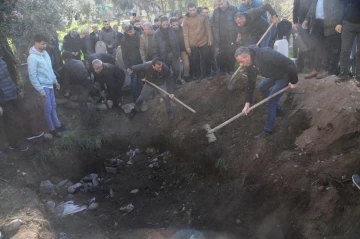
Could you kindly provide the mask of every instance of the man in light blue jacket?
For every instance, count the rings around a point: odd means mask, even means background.
[[[51,60],[48,54],[45,50],[47,45],[48,39],[44,36],[39,34],[34,37],[35,45],[30,48],[29,55],[27,61],[28,64],[29,78],[33,86],[40,94],[42,98],[44,109],[45,119],[50,132],[52,136],[57,137],[61,136],[59,132],[60,131],[68,130],[68,128],[60,123],[57,114],[56,109],[55,94],[53,86],[55,85],[56,89],[60,90],[60,85],[57,81],[54,73],[52,67]]]

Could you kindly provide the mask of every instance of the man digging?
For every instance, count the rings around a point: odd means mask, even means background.
[[[142,81],[146,80],[158,86],[162,89],[170,93],[169,97],[161,92],[161,96],[163,97],[169,119],[172,120],[174,117],[171,107],[170,100],[174,99],[173,88],[173,82],[171,79],[171,73],[168,67],[162,62],[161,62],[160,58],[155,58],[150,62],[133,66],[131,69],[132,70],[137,73],[141,72],[145,72],[145,79]],[[131,120],[141,108],[143,101],[155,94],[154,93],[155,89],[147,83],[145,83],[139,97],[136,100],[134,109],[130,113]]]
[[[265,77],[259,84],[259,90],[265,98],[276,93],[289,85],[291,88],[295,88],[298,81],[298,77],[295,63],[290,59],[270,48],[260,48],[255,45],[252,45],[248,47],[241,47],[236,50],[235,57],[239,64],[246,67],[247,75],[247,80],[245,90],[245,105],[242,111],[246,116],[250,111],[250,106],[252,102],[253,94],[255,87],[257,76],[259,74]],[[282,94],[280,94],[267,101],[267,118],[265,126],[262,132],[254,138],[258,139],[267,136],[273,132],[275,125],[276,116],[283,114],[281,110],[279,102]]]

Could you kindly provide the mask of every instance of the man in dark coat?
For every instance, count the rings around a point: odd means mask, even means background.
[[[170,119],[171,121],[174,117],[171,107],[170,100],[174,99],[173,88],[173,82],[171,78],[171,73],[168,67],[158,58],[154,58],[151,62],[149,62],[133,66],[131,69],[135,72],[141,72],[145,73],[145,79],[150,82],[158,86],[169,93],[171,95],[168,96],[162,92],[159,92],[164,100],[169,120]],[[134,109],[130,113],[131,120],[139,110],[140,111],[143,101],[154,95],[155,91],[155,88],[147,83],[145,83],[140,95],[137,99],[135,105]]]
[[[104,21],[104,25],[101,31],[99,36],[99,40],[104,42],[106,44],[107,52],[112,55],[115,53],[117,45],[117,32],[113,29],[111,28],[110,23],[109,21]]]
[[[87,56],[86,55],[85,61],[85,65],[90,74],[91,73],[95,73],[94,68],[93,70],[92,64],[93,60],[98,59],[102,61],[103,63],[107,63],[115,65],[116,62],[114,57],[111,55],[107,53],[94,53]]]
[[[106,96],[107,101],[107,105],[110,109],[114,105],[120,107],[122,102],[122,89],[124,84],[125,78],[125,72],[118,67],[112,64],[104,63],[96,58],[92,63],[95,72],[99,74],[99,79],[100,87],[103,92]]]
[[[271,21],[275,24],[277,21],[277,15],[275,11],[269,4],[265,4],[260,7],[251,9],[244,13],[240,12],[236,13],[234,18],[239,28],[239,32],[244,32],[244,31],[248,33],[250,38],[250,44],[256,44],[261,38],[268,28],[270,24],[261,16],[268,11],[271,15]],[[260,44],[261,47],[268,47],[269,43],[269,37],[265,37],[263,41]],[[269,35],[271,34],[266,34]]]
[[[72,52],[70,53],[72,54],[74,59],[80,60],[81,58],[81,52],[80,54],[81,46],[80,37],[77,31],[75,30],[73,30],[65,36],[63,40],[63,47],[64,51]]]
[[[140,52],[140,38],[139,34],[135,31],[133,26],[131,24],[127,25],[126,25],[124,30],[125,32],[124,37],[121,43],[121,48],[125,69],[127,70],[131,77],[131,90],[134,102],[137,99],[140,94],[142,88],[142,84],[139,78],[138,77],[137,73],[131,71],[131,67],[142,63]]]
[[[80,38],[81,46],[82,53],[84,54],[84,58],[86,58],[87,55],[91,55],[91,54],[95,53],[95,47],[97,40],[98,39],[94,36],[89,34],[89,32],[88,28],[84,28],[83,31],[84,38]]]
[[[291,22],[287,20],[287,16],[284,16],[281,21],[277,24],[277,31],[278,39],[286,39],[289,43],[290,37],[290,35],[292,31],[292,24]]]
[[[62,53],[62,58],[65,63],[60,70],[63,77],[63,87],[67,92],[71,92],[72,95],[77,95],[77,100],[79,105],[80,113],[82,121],[82,126],[86,129],[90,126],[90,117],[89,108],[87,103],[89,96],[90,89],[92,88],[92,83],[89,76],[87,71],[83,62],[79,60],[73,59],[71,53],[66,51]]]
[[[312,4],[305,20],[302,25],[304,29],[310,27],[310,35],[314,35],[315,45],[313,48],[314,56],[314,67],[310,73],[305,76],[305,79],[316,77],[316,79],[321,79],[333,74],[338,74],[338,65],[340,57],[341,45],[341,24],[344,12],[344,5],[342,0],[314,0]]]
[[[229,3],[225,0],[217,0],[218,6],[214,11],[212,21],[213,29],[213,33],[215,52],[218,56],[218,62],[220,69],[221,73],[232,73],[234,66],[235,61],[233,56],[236,49],[237,27],[235,22],[234,17],[237,12],[237,8]]]
[[[173,81],[175,84],[175,88],[179,88],[181,83],[176,82],[178,78],[180,70],[180,49],[178,41],[175,30],[169,26],[169,22],[167,17],[163,16],[160,20],[160,28],[155,31],[154,36],[157,43],[158,54],[162,60],[167,66],[171,68]]]
[[[257,76],[259,74],[265,77],[259,84],[259,90],[265,98],[276,93],[289,85],[293,89],[298,81],[298,77],[295,64],[292,60],[286,57],[280,53],[275,51],[270,48],[260,48],[255,45],[250,45],[252,46],[238,48],[235,53],[235,57],[239,64],[247,68],[247,84],[245,87],[245,106],[243,111],[246,116],[249,113],[255,87]],[[267,120],[263,132],[256,136],[257,139],[268,135],[272,133],[274,129],[277,112],[280,113],[280,105],[279,103],[282,93],[267,101]]]

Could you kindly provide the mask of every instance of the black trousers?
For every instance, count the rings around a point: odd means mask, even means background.
[[[350,55],[355,39],[356,39],[356,67],[356,71],[352,70],[356,75],[360,75],[360,24],[358,23],[353,23],[345,21],[343,21],[342,30],[341,40],[342,40],[341,46],[340,67],[341,72],[348,75],[349,71]]]
[[[221,72],[228,73],[234,71],[235,59],[234,55],[236,48],[236,46],[234,45],[229,45],[227,46],[220,46],[219,48],[218,61],[219,67]]]
[[[191,54],[189,57],[190,63],[190,67],[191,75],[196,77],[200,77],[203,78],[209,76],[211,73],[211,59],[210,48],[206,43],[204,46],[200,47],[191,47]]]
[[[20,119],[22,119],[23,115],[21,115],[21,109],[20,104],[21,104],[19,99],[15,99],[17,100],[12,100],[2,103],[0,103],[0,105],[3,109],[3,116],[0,116],[0,120],[3,122],[4,132],[8,141],[8,143],[12,146],[16,146],[20,141],[21,136],[22,138],[22,126],[20,122]]]

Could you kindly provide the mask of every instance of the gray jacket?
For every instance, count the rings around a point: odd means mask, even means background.
[[[111,27],[108,29],[103,28],[100,33],[99,38],[99,40],[105,42],[106,45],[112,45],[114,50],[115,49],[116,49],[117,38],[117,34],[115,30],[114,31]]]

